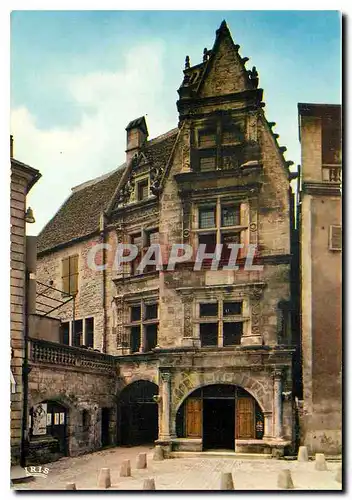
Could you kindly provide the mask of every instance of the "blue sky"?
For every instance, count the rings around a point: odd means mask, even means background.
[[[279,143],[287,147],[286,158],[300,163],[298,135],[297,102],[341,103],[341,50],[340,13],[332,11],[13,11],[11,17],[11,132],[15,137],[15,157],[37,168],[44,175],[29,195],[29,203],[34,209],[37,223],[28,227],[30,234],[36,234],[53,215],[70,193],[71,187],[112,170],[125,161],[125,127],[130,120],[146,114],[151,138],[177,126],[177,90],[182,80],[185,55],[190,55],[192,65],[202,61],[203,47],[211,48],[215,38],[215,31],[225,18],[235,42],[241,46],[240,55],[250,57],[247,67],[256,66],[260,77],[259,86],[264,89],[265,110],[268,119],[277,123],[275,132],[280,134]]]

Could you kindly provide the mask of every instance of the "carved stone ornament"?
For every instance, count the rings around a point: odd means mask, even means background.
[[[166,383],[170,381],[171,379],[171,373],[169,372],[161,371],[160,374],[161,380]]]

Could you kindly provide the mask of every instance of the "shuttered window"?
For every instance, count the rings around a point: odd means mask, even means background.
[[[62,290],[65,295],[73,295],[77,294],[78,290],[78,255],[73,255],[62,260]]]
[[[342,249],[342,226],[335,225],[331,225],[329,229],[330,229],[329,234],[329,249],[333,251],[341,251]]]

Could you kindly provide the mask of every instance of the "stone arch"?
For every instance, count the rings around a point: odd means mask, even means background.
[[[156,374],[144,373],[143,374],[136,372],[138,373],[134,373],[131,377],[122,377],[119,381],[117,385],[118,389],[117,391],[118,395],[127,387],[133,383],[136,382],[141,381],[150,382],[158,386],[159,386],[158,381],[158,375]]]
[[[268,385],[250,375],[239,372],[228,372],[219,370],[215,372],[207,372],[199,373],[193,372],[183,377],[177,386],[173,389],[173,409],[172,413],[175,415],[182,404],[189,395],[197,389],[206,385],[221,384],[227,384],[236,385],[241,387],[254,397],[263,412],[272,412],[272,401],[271,392]]]

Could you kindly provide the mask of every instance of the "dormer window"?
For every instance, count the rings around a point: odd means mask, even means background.
[[[138,182],[137,183],[136,189],[137,191],[137,201],[141,201],[147,199],[149,195],[149,184],[148,179],[144,179]]]
[[[194,141],[196,146],[193,156],[193,169],[202,172],[208,172],[216,170],[224,170],[236,168],[238,165],[238,160],[240,152],[238,146],[243,143],[245,139],[244,128],[244,123],[234,123],[231,121],[218,118],[204,124],[198,129],[196,129]]]

